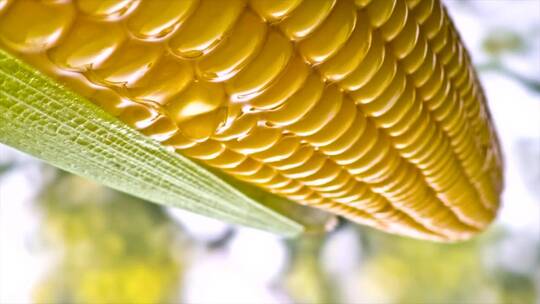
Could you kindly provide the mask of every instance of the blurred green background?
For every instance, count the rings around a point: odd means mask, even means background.
[[[229,226],[223,223],[145,202],[60,171],[4,146],[0,146],[0,303],[7,303],[383,303],[539,303],[540,283],[540,2],[535,0],[509,1],[477,1],[445,1],[477,65],[503,146],[506,164],[506,187],[500,216],[489,230],[473,240],[458,244],[440,244],[424,242],[389,235],[342,221],[336,230],[325,236],[308,236],[288,241],[260,231]]]

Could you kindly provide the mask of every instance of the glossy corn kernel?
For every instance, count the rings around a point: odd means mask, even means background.
[[[500,152],[481,88],[471,67],[470,60],[442,6],[437,0],[292,0],[282,1],[260,0],[186,0],[182,1],[126,0],[4,0],[0,6],[0,39],[1,45],[147,135],[184,155],[293,201],[342,215],[352,220],[393,233],[434,240],[458,240],[467,238],[486,227],[497,212],[502,181]]]

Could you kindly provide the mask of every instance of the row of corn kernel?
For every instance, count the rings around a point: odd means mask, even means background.
[[[442,80],[441,75],[441,69],[437,70],[433,65],[434,61],[428,56],[416,70],[410,72],[414,84],[418,89],[416,95],[419,99],[422,95],[426,96],[426,91],[430,90],[434,87],[437,88],[437,84],[441,84]],[[468,188],[467,179],[463,177],[459,177],[460,172],[456,172],[455,177],[457,178],[452,182],[453,189],[445,190],[449,193],[454,192],[454,197],[449,195],[450,199],[446,201],[448,205],[452,202],[457,202],[458,204],[460,199],[464,205],[467,200],[467,208],[475,213],[478,218],[482,213],[486,213],[480,208],[474,208],[475,202],[478,201],[478,197],[474,190],[467,192],[471,195],[469,197],[462,196],[456,198],[456,194],[461,191],[457,189],[463,190]],[[417,125],[419,127],[424,126],[424,129],[419,129],[424,132],[421,136],[419,131],[417,129],[415,134],[417,141],[409,143],[411,147],[418,148],[418,146],[426,146],[428,143],[427,139],[430,139],[430,136],[440,135],[440,131],[435,128],[428,128],[434,121],[428,118],[430,113],[421,108],[420,117],[417,121],[416,119],[417,124],[412,126],[413,131]],[[405,19],[403,22],[403,32],[406,35],[404,41],[415,41],[414,36],[418,35],[418,29],[416,23],[399,15],[399,10],[398,10],[393,12],[399,16],[397,18]],[[391,45],[395,54],[399,57],[404,58],[412,51],[413,45],[405,45],[410,48],[397,49],[396,45],[398,45],[391,40]],[[461,163],[449,154],[450,158],[454,158],[447,167],[449,168],[459,169]],[[484,215],[486,223],[491,220],[492,215],[488,213]],[[387,22],[391,22],[395,14],[391,14]],[[365,92],[362,92],[359,97],[366,99]],[[422,115],[427,115],[425,119],[422,125]],[[436,182],[436,180],[430,180],[430,176],[427,176],[428,181],[432,182]],[[439,187],[438,191],[443,192],[444,187]],[[446,173],[443,177],[448,178],[448,172],[446,169]],[[398,1],[397,4],[401,3],[404,7],[404,3]],[[367,7],[369,12],[371,5]],[[442,140],[447,140],[444,136]],[[398,35],[395,40],[399,39]],[[373,77],[376,79],[377,75]],[[357,94],[353,93],[353,96]],[[447,152],[450,154],[453,152]]]
[[[432,14],[430,18],[434,16],[438,16],[439,20],[438,21],[440,22],[428,22],[426,21],[427,24],[432,23],[440,24],[442,21],[441,14]],[[441,74],[438,74],[436,75],[440,77],[431,78],[431,80],[433,79],[437,79],[437,83],[440,84],[442,82]],[[432,36],[433,40],[437,39],[437,36]],[[481,165],[482,162],[480,161],[478,162],[475,163]],[[460,103],[458,103],[453,103],[450,105],[456,105]],[[450,46],[453,44],[449,43],[445,45],[447,46],[450,45]],[[420,4],[424,4],[430,1],[425,1],[427,2],[423,2]],[[429,68],[431,69],[426,69],[429,70],[433,70],[433,67]],[[467,140],[470,140],[471,138],[466,137]],[[436,70],[438,68],[437,65],[435,66]],[[470,158],[469,160],[469,164],[471,164]],[[470,178],[472,174],[469,174],[469,176]],[[472,168],[470,167],[465,167],[468,168]],[[432,62],[434,61],[430,61],[428,62]],[[494,206],[490,206],[491,208]],[[427,21],[432,20],[430,19]],[[437,46],[433,47],[436,48],[436,47]],[[439,73],[441,72],[439,71],[438,71]],[[445,72],[443,71],[442,71],[443,73]],[[444,75],[444,74],[442,75],[443,77]],[[478,161],[478,156],[477,159]]]
[[[461,96],[466,96],[465,100],[468,107],[474,107],[476,114],[473,109],[466,116],[475,126],[475,130],[482,130],[475,133],[487,133],[488,137],[478,138],[481,142],[498,146],[488,138],[493,129],[488,126],[485,115],[478,115],[479,108],[485,111],[482,103],[477,101],[484,98],[477,94],[469,94],[478,87],[471,82],[470,77],[473,73],[469,70],[469,63],[466,53],[457,41],[456,32],[452,30],[451,22],[446,18],[445,20],[443,9],[439,2],[433,1],[407,1],[409,6],[420,27],[420,34],[430,41],[429,46],[421,39],[412,52],[421,58],[426,57],[427,48],[432,49],[439,60],[446,67],[442,71],[444,78],[444,73],[448,70],[449,79],[454,88],[439,89],[439,97],[431,99],[437,102],[442,101],[441,93],[450,91],[455,95],[457,90]],[[490,196],[486,199],[489,203],[488,208],[495,208],[497,203],[494,195],[495,191],[489,189],[493,184],[500,184],[497,172],[489,173],[495,176],[490,184],[487,180],[486,175],[478,177],[479,170],[472,172],[472,167],[465,166],[467,173],[480,192]],[[389,16],[392,9],[399,19],[403,18],[402,8],[404,4],[396,1],[381,1],[377,6],[385,5]],[[477,160],[485,157],[485,148],[489,145],[483,145],[484,150],[472,149],[476,155],[469,157],[469,162],[460,157],[464,162],[470,164],[474,163],[473,158]],[[429,66],[423,70],[430,72],[440,64],[435,62],[435,66]],[[403,62],[406,69],[412,65],[405,58]],[[446,106],[456,106],[460,104],[459,100]],[[456,82],[462,86],[456,90]],[[427,61],[424,65],[433,63],[433,61]],[[466,140],[470,141],[470,137],[464,136]],[[444,82],[441,78],[438,83]],[[451,113],[455,114],[455,108]],[[480,123],[483,127],[477,127]],[[464,84],[469,87],[463,88]],[[477,152],[482,153],[480,157]],[[464,126],[463,121],[460,126]],[[473,145],[468,143],[469,147]]]
[[[347,6],[347,2],[341,2],[339,3],[343,3],[341,10],[343,12],[339,12],[335,14],[330,14],[329,18],[330,18],[334,17],[335,20],[330,21],[335,23],[341,21],[345,21],[342,23],[349,24],[354,24],[354,22],[347,22],[347,21],[340,18],[337,18],[333,16],[343,16],[346,12],[350,12],[352,10],[348,7]],[[304,46],[304,50],[306,50],[310,51],[310,49],[305,47],[307,45],[309,45],[312,37],[308,36],[307,40],[302,41],[304,44],[299,45],[299,49],[302,50],[302,46]],[[332,116],[328,116],[328,111],[319,111],[319,113],[325,113],[326,117],[325,119],[330,119],[334,117]],[[307,119],[304,121],[312,122],[321,123],[321,121],[316,119]],[[308,133],[313,130],[307,129],[308,130],[304,129],[305,130],[300,130],[301,132]],[[361,149],[359,152],[357,148],[356,150],[358,151],[353,151],[353,153],[357,153],[361,155]],[[314,54],[312,58],[312,62],[313,61],[318,58]],[[323,58],[325,57],[319,54],[318,59]],[[335,101],[334,103],[330,103],[330,105],[336,105]],[[330,108],[325,110],[330,110],[330,113],[333,113]],[[322,124],[323,126],[325,122],[323,119]],[[351,16],[353,17],[351,18],[355,18],[355,14]],[[294,19],[294,15],[289,18]],[[361,139],[360,141],[359,139],[358,143],[362,143]],[[333,49],[329,49],[330,52]],[[442,208],[440,209],[444,210],[446,209]],[[337,11],[338,7],[336,7]],[[331,45],[333,44],[329,44],[327,45]],[[323,149],[323,147],[320,148]],[[335,120],[338,121],[340,120]]]
[[[314,120],[312,121],[316,121],[318,120]],[[274,51],[274,53],[275,53],[275,52]]]
[[[458,41],[457,33],[452,28],[452,24],[448,19],[444,20],[444,11],[440,3],[433,1],[425,1],[413,8],[415,15],[421,26],[421,33],[425,31],[434,52],[438,60],[436,64],[445,66],[441,76],[451,83],[450,94],[458,94],[458,102],[450,103],[455,108],[449,110],[450,115],[459,116],[459,121],[461,128],[453,129],[448,127],[448,132],[453,131],[457,134],[463,134],[461,148],[452,136],[452,144],[456,149],[468,176],[487,202],[486,207],[496,209],[498,204],[496,184],[489,177],[490,173],[485,171],[483,159],[486,159],[487,148],[497,146],[492,141],[491,128],[487,123],[489,118],[484,115],[485,109],[481,92],[475,92],[479,86],[475,78],[470,76],[475,74],[469,67],[470,61],[463,47]],[[430,29],[429,22],[438,23],[424,18],[430,13],[432,18],[439,18],[443,24],[438,31]],[[464,75],[468,78],[459,86],[458,75]],[[458,111],[465,111],[455,115],[457,106],[466,108]],[[459,152],[459,148],[464,149],[468,148],[468,154]],[[475,127],[471,130],[468,126],[469,122]],[[471,136],[468,132],[477,131]],[[454,72],[458,66],[460,71]],[[475,137],[477,142],[471,142]],[[445,76],[445,71],[449,72]],[[426,9],[429,5],[430,9]]]
[[[314,51],[311,53],[316,53],[317,49],[316,48],[310,49],[305,47],[306,45],[310,45],[304,41],[299,42],[301,43],[305,43],[299,45],[299,50],[302,52],[304,49],[303,55],[309,58],[307,59],[310,60],[310,58],[312,62],[316,62],[318,60],[324,60],[324,56],[317,54],[318,55],[309,54],[309,51]],[[352,21],[350,22],[344,21],[342,20],[344,19],[338,19],[343,23],[347,24],[351,24],[355,22]],[[350,11],[350,9],[346,7],[343,9],[341,9],[345,12]],[[340,14],[336,14],[333,16],[343,16],[344,14],[338,15]],[[308,52],[304,52],[307,48]],[[343,3],[347,4],[345,3],[347,2],[342,2]],[[338,40],[338,42],[336,44],[340,42]],[[331,43],[328,45],[332,45]],[[336,20],[338,20],[337,17]],[[301,47],[304,46],[304,48]],[[312,56],[310,57],[307,56]]]

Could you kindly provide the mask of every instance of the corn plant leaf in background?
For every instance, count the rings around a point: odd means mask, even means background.
[[[0,51],[0,141],[44,160],[64,170],[93,179],[111,187],[157,203],[180,208],[233,223],[254,227],[289,236],[297,235],[303,231],[302,225],[258,203],[203,168],[182,156],[168,151],[157,143],[120,122],[90,102],[48,79],[5,52]]]

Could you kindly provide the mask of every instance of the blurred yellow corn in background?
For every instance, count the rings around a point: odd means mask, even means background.
[[[472,69],[471,61],[443,7],[437,0],[226,0],[0,0],[0,41],[2,46],[145,134],[184,155],[293,201],[344,216],[351,220],[390,232],[426,239],[448,241],[465,239],[486,227],[497,213],[502,182],[500,151],[481,88]]]

